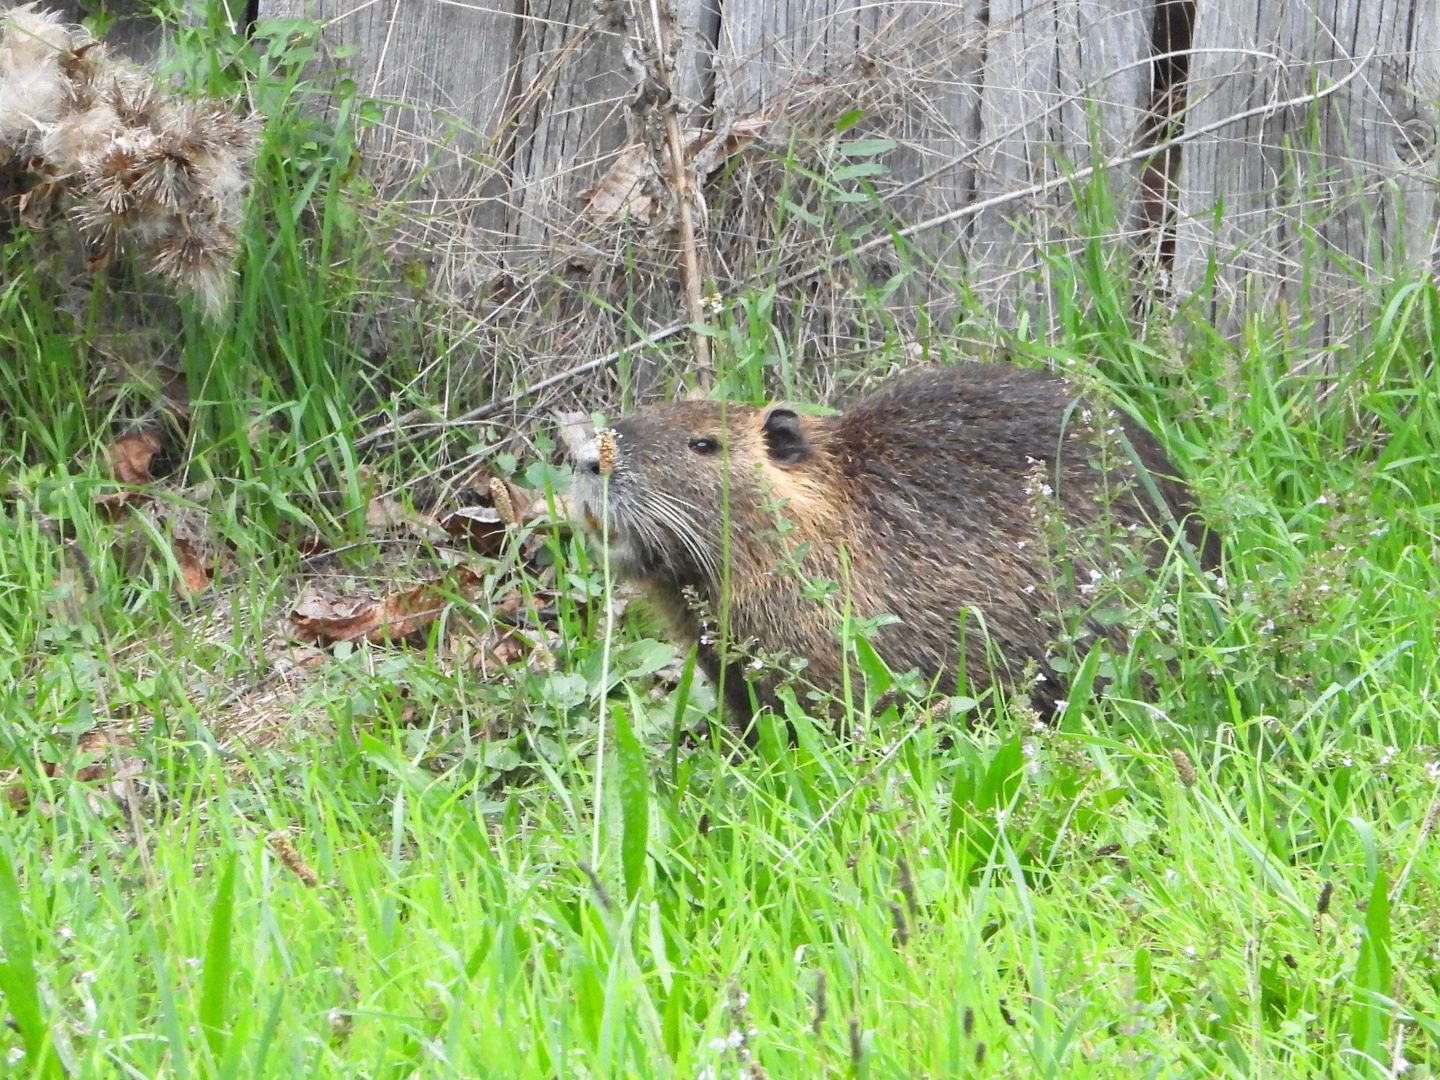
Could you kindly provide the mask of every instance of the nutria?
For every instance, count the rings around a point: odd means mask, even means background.
[[[1088,403],[1069,381],[1052,373],[1000,364],[969,363],[921,370],[892,379],[837,417],[807,416],[783,405],[756,408],[708,400],[653,405],[621,420],[575,453],[574,509],[592,535],[608,537],[611,572],[634,582],[661,608],[683,640],[701,643],[700,660],[713,681],[722,675],[726,701],[744,718],[756,703],[774,705],[773,681],[745,679],[736,652],[804,659],[803,680],[826,693],[842,689],[842,622],[896,617],[869,636],[876,652],[896,674],[917,668],[922,678],[953,695],[962,669],[971,694],[996,683],[1008,689],[1028,669],[1034,707],[1052,713],[1064,686],[1048,662],[1068,605],[1073,607],[1117,548],[1098,533],[1128,539],[1150,565],[1164,552],[1166,525],[1183,520],[1193,544],[1203,539],[1192,500],[1154,437],[1134,421]],[[1123,431],[1169,509],[1161,512],[1136,475],[1118,432]],[[1092,614],[1071,628],[1084,645],[1087,633],[1123,640],[1112,620]],[[1056,559],[1055,506],[1067,537],[1081,537],[1084,549]],[[1211,538],[1202,561],[1213,565],[1217,551]]]

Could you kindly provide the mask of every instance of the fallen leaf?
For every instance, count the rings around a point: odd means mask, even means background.
[[[172,549],[181,572],[181,577],[176,583],[176,590],[182,599],[188,599],[209,588],[211,582],[209,573],[195,551],[195,546],[189,539],[175,538],[172,543]]]
[[[659,181],[658,167],[653,154],[647,144],[635,143],[623,148],[607,172],[595,186],[581,193],[581,212],[595,221],[606,222],[630,218],[649,225],[654,208],[654,199],[646,191],[649,185]]]
[[[648,144],[636,143],[624,147],[598,183],[580,194],[582,214],[599,223],[630,219],[646,225],[651,224],[656,210],[655,192],[671,183],[668,146],[658,161]],[[734,121],[722,130],[686,129],[682,136],[682,154],[687,167],[695,177],[703,181],[763,135],[770,124],[769,117],[755,116]]]
[[[439,524],[446,533],[464,541],[481,555],[494,556],[499,554],[504,545],[506,526],[499,512],[494,507],[476,506],[459,508],[439,520]]]
[[[152,431],[140,431],[123,436],[109,447],[108,454],[113,475],[121,483],[138,486],[148,484],[152,479],[149,469],[150,463],[160,447],[159,435]]]
[[[289,620],[292,634],[303,641],[320,643],[352,640],[362,636],[375,645],[415,635],[426,628],[456,596],[469,599],[482,580],[481,575],[469,567],[461,566],[445,576],[407,591],[392,593],[382,598],[329,596],[312,587],[296,603]]]
[[[95,505],[105,519],[111,522],[119,521],[133,507],[148,505],[152,497],[140,492],[123,490],[96,497]]]

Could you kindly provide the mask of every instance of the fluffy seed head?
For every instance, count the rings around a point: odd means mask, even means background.
[[[497,477],[492,477],[489,482],[488,489],[495,510],[504,524],[510,526],[518,525],[519,520],[508,488],[504,481]]]
[[[1181,748],[1170,749],[1169,753],[1178,775],[1183,785],[1188,788],[1192,787],[1196,784],[1198,777],[1193,764],[1186,753]]]
[[[612,429],[603,429],[596,434],[598,461],[600,475],[607,476],[612,472],[618,457],[618,450],[615,435]]]

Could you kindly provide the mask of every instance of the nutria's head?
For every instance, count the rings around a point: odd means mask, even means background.
[[[596,540],[608,540],[611,565],[621,576],[675,586],[719,584],[725,549],[723,531],[729,522],[731,550],[754,536],[765,491],[784,490],[823,453],[818,435],[822,424],[779,405],[761,409],[730,403],[691,401],[652,406],[621,420],[609,429],[614,439],[614,462],[602,461],[600,438],[590,440],[574,454],[575,477],[572,495],[574,513]]]

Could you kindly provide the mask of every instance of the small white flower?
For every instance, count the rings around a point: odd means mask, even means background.
[[[1197,949],[1193,946],[1186,946],[1182,951],[1184,955],[1190,958],[1195,958],[1198,954]]]
[[[1328,497],[1322,494],[1315,500],[1317,505],[1327,505],[1329,501]]]

